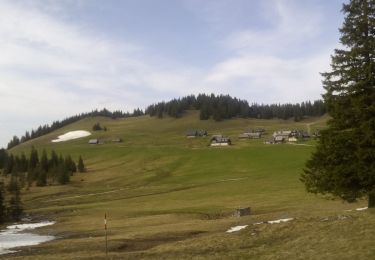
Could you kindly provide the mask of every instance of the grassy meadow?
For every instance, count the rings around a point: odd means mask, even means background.
[[[311,131],[325,127],[327,117],[311,118],[298,122],[278,120],[233,119],[220,122],[200,121],[196,112],[191,112],[179,119],[169,118],[159,119],[146,116],[126,119],[88,118],[16,147],[10,151],[15,154],[23,152],[28,154],[32,145],[40,151],[53,149],[62,154],[70,154],[76,161],[81,154],[89,172],[75,174],[68,186],[31,187],[29,191],[23,191],[23,201],[27,212],[40,219],[56,220],[55,225],[39,229],[37,232],[56,235],[56,240],[21,250],[11,257],[15,259],[106,259],[105,252],[103,216],[106,211],[108,218],[108,259],[352,259],[371,259],[375,254],[375,216],[373,210],[357,211],[352,209],[367,206],[366,200],[350,204],[329,197],[308,194],[299,180],[304,165],[314,148],[314,140],[307,141],[302,145],[264,145],[263,140],[239,140],[238,135],[246,129],[263,127],[270,136],[274,130],[298,128]],[[209,147],[209,137],[186,139],[185,132],[190,129],[205,129],[211,134],[219,133],[232,138],[233,147]],[[59,143],[50,142],[57,136],[72,130],[89,130],[93,136]],[[231,216],[237,207],[251,207],[252,215],[240,218]],[[283,218],[295,218],[290,222],[278,224],[253,224]],[[108,131],[91,132],[92,125],[97,122],[107,127]],[[246,229],[232,233],[225,233],[229,228],[238,225],[249,225]],[[105,144],[87,145],[88,139],[99,138]],[[111,143],[112,138],[123,138],[123,143]]]

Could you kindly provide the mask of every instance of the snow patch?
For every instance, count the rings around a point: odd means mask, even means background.
[[[245,225],[241,226],[238,226],[232,227],[228,230],[225,232],[229,233],[236,232],[241,230],[247,227],[249,225]]]
[[[295,218],[286,218],[284,219],[280,219],[271,221],[267,221],[267,223],[272,224],[279,224],[281,223],[288,222],[294,219]]]
[[[52,140],[52,142],[61,142],[76,139],[84,137],[91,135],[91,133],[87,131],[82,130],[79,130],[75,131],[71,131],[57,137],[59,138]]]
[[[369,207],[364,207],[362,208],[357,208],[356,211],[361,211],[369,209],[367,208]]]
[[[44,235],[40,235],[29,233],[21,233],[26,230],[30,230],[41,227],[48,226],[55,224],[55,222],[51,221],[47,221],[43,222],[24,224],[17,224],[8,226],[7,229],[0,232],[0,255],[17,252],[9,249],[18,247],[27,246],[38,245],[38,244],[52,240],[56,237],[52,236]]]

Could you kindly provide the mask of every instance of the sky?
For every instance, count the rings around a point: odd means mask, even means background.
[[[339,45],[339,28],[343,23],[342,0],[104,0],[0,0],[0,147],[4,147],[14,134],[20,136],[27,130],[83,112],[104,108],[115,110],[131,111],[135,108],[144,108],[150,104],[192,94],[206,93],[225,94],[257,103],[276,103],[297,102],[320,99],[323,92],[320,73],[330,69],[330,56]]]

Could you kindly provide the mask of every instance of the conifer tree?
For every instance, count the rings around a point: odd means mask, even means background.
[[[305,184],[308,191],[315,193],[330,193],[350,202],[367,195],[369,199],[369,207],[375,207],[375,76],[375,0],[352,0],[347,4],[343,4],[343,11],[346,16],[341,30],[341,43],[346,47],[342,49],[336,49],[331,61],[331,71],[323,74],[324,79],[323,84],[326,92],[323,96],[331,119],[328,123],[328,129],[321,131],[320,141],[311,159],[307,162],[305,172],[302,176],[302,180]]]
[[[63,185],[68,183],[70,180],[70,176],[71,174],[69,170],[66,166],[65,161],[61,155],[60,154],[59,161],[57,172],[58,178],[57,177],[58,183]]]
[[[37,173],[36,180],[36,185],[39,186],[46,186],[47,182],[47,172],[44,167],[43,167],[41,163],[39,163],[36,169],[35,169]]]
[[[3,169],[5,165],[7,158],[8,157],[7,154],[6,150],[2,148],[1,150],[0,148],[0,169]]]
[[[80,155],[78,163],[78,167],[77,167],[79,172],[81,172],[81,173],[86,171],[84,163],[82,158]]]
[[[28,171],[34,170],[39,162],[39,159],[37,150],[33,147],[32,146],[30,154],[28,167]]]
[[[43,172],[48,172],[49,163],[48,160],[46,151],[43,148],[42,155],[40,161],[41,170],[45,171]]]
[[[4,174],[8,174],[12,173],[14,165],[14,157],[12,154],[8,156],[6,161],[5,163]]]
[[[19,221],[23,212],[23,209],[21,199],[21,194],[19,185],[16,182],[16,189],[12,191],[8,209],[7,208],[8,215],[12,221]]]
[[[27,156],[23,153],[22,152],[20,159],[20,172],[24,173],[27,172],[28,164],[26,157]]]
[[[6,220],[6,213],[5,197],[5,193],[4,186],[3,182],[0,182],[0,224],[4,223]]]

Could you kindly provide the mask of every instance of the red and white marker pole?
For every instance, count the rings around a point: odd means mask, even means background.
[[[105,248],[106,256],[108,256],[108,249],[107,234],[107,220],[106,213],[105,213],[104,217],[104,221],[105,237]]]

